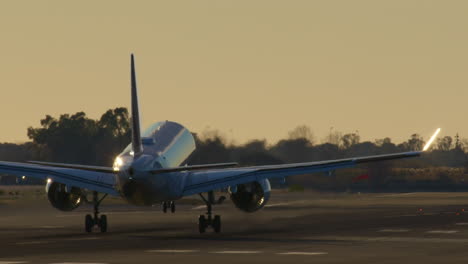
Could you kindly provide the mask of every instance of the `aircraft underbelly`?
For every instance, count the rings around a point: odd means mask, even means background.
[[[165,201],[171,201],[176,200],[182,197],[184,182],[183,177],[177,177],[181,174],[175,175],[171,173],[165,173],[167,174],[150,175],[147,177],[140,177],[126,180],[122,187],[122,195],[128,202],[137,205],[143,205],[150,206]]]

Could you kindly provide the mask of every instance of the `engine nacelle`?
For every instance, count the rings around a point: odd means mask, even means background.
[[[244,184],[240,184],[234,187],[229,190],[231,199],[237,208],[243,211],[248,212],[254,212],[260,209],[268,202],[270,195],[271,187],[269,182],[266,178],[265,180],[252,182]]]
[[[49,180],[46,186],[46,191],[48,199],[52,206],[62,211],[71,211],[75,209],[82,203],[82,199],[83,193],[80,188],[72,187],[68,193],[66,189],[68,187],[63,184],[57,182],[53,182]]]

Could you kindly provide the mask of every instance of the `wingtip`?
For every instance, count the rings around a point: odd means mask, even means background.
[[[430,139],[423,148],[422,152],[429,150],[429,149],[434,141],[437,137],[441,130],[441,128],[438,128],[435,132]]]

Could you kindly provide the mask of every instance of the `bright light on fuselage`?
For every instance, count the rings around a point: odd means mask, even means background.
[[[424,151],[428,150],[433,142],[436,138],[439,133],[440,133],[441,129],[439,127],[434,134],[432,136],[425,146],[424,145],[423,151]]]
[[[113,170],[115,171],[119,171],[121,166],[123,165],[123,161],[122,158],[118,157],[117,157],[114,162],[113,166]]]

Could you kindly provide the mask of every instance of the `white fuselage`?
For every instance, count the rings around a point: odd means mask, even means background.
[[[131,143],[116,159],[114,165],[114,170],[118,171],[117,176],[117,181],[120,193],[128,202],[137,205],[150,205],[158,203],[162,201],[170,201],[180,198],[182,193],[184,180],[183,177],[173,177],[174,173],[151,173],[150,171],[159,169],[175,167],[183,165],[195,149],[195,142],[193,137],[189,130],[177,123],[168,121],[160,122],[154,124],[142,134],[143,152],[137,155],[133,154]]]

